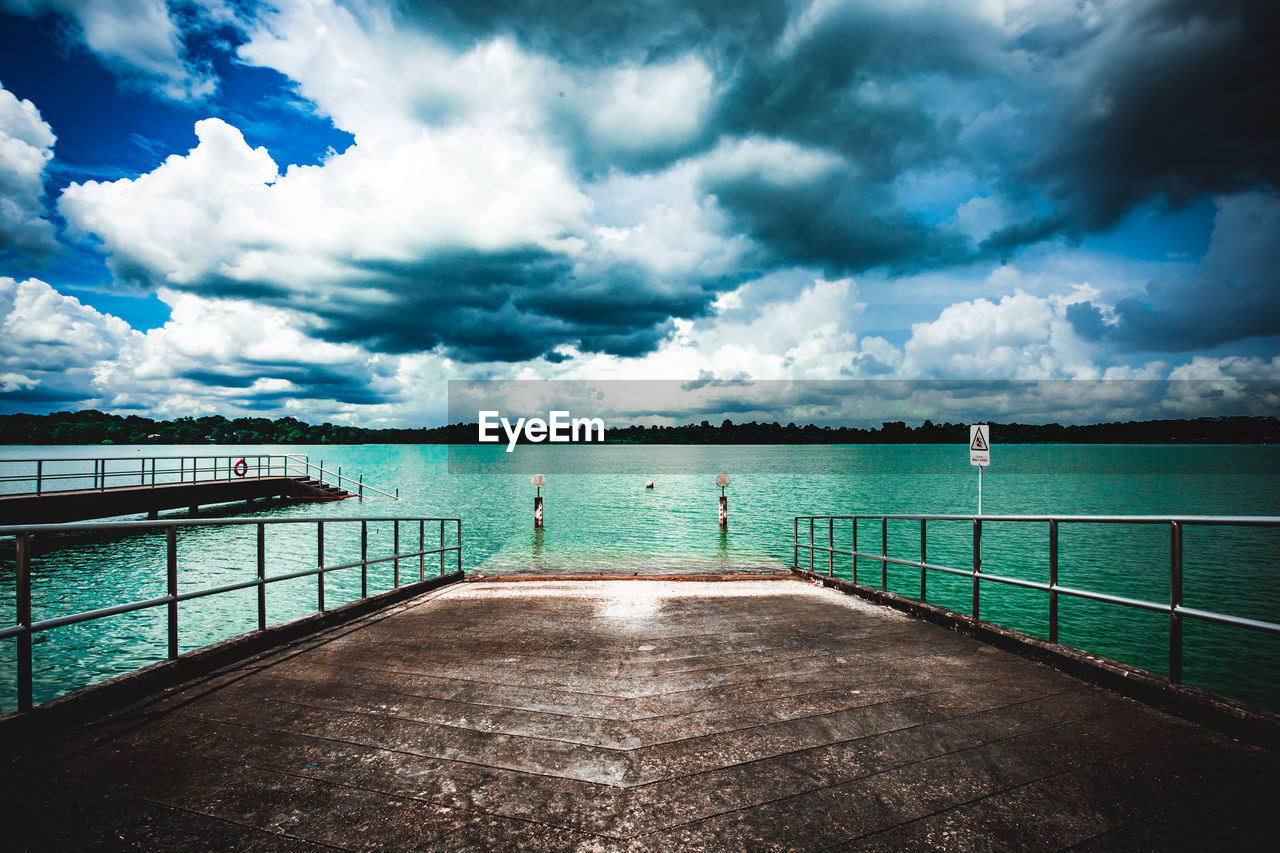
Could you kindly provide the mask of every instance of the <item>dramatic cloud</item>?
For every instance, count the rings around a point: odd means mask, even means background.
[[[0,0],[0,6],[6,11],[27,15],[56,14],[70,20],[76,37],[106,65],[119,73],[124,79],[135,82],[174,100],[201,99],[213,93],[218,85],[210,69],[198,66],[189,60],[177,26],[164,0]],[[226,14],[221,2],[201,4],[207,14]]]
[[[49,352],[49,374],[15,362],[0,364],[0,394],[30,394],[48,386],[55,363],[83,372],[59,386],[122,409],[196,413],[201,406],[385,422],[439,411],[439,376],[967,379],[1165,379],[1185,371],[1218,383],[1272,370],[1279,335],[1280,135],[1276,89],[1280,11],[1264,0],[1103,0],[1070,4],[1038,0],[641,0],[631,3],[422,0],[223,2],[0,0],[4,9],[61,23],[122,80],[172,99],[144,99],[174,131],[133,171],[60,171],[39,105],[73,149],[59,111],[0,92],[0,238],[10,255],[36,256],[63,242],[77,277],[63,292],[102,293],[114,312],[120,292],[156,294],[171,313],[117,333],[89,365]],[[224,101],[236,87],[331,129],[292,148],[278,146],[287,133]],[[42,193],[49,172],[54,206],[68,226],[55,236]]]
[[[1076,232],[1106,229],[1135,206],[1154,199],[1173,206],[1188,204],[1206,193],[1233,192],[1263,183],[1280,188],[1280,96],[1273,82],[1280,74],[1280,54],[1274,49],[1280,34],[1280,6],[1269,0],[1212,1],[1137,2],[1083,5],[1089,12],[1076,21],[1053,21],[1033,26],[1019,38],[1018,46],[1055,63],[1056,118],[1045,126],[1049,133],[1038,140],[1043,152],[1011,176],[1031,180],[1059,209],[1047,217]]]
[[[0,276],[0,399],[13,402],[63,406],[95,396],[91,389],[93,372],[104,362],[115,358],[123,346],[138,335],[125,322],[111,315],[105,315],[71,297],[61,294],[44,282],[34,279],[19,282],[12,278]]]
[[[1255,192],[1218,199],[1212,242],[1198,269],[1189,275],[1151,281],[1140,295],[1121,298],[1109,313],[1088,301],[1072,307],[1067,314],[1080,334],[1095,339],[1108,338],[1136,350],[1176,352],[1205,348],[1250,337],[1280,335],[1280,210],[1280,198],[1271,192]]]
[[[55,248],[53,227],[47,219],[43,201],[45,168],[52,157],[55,135],[30,100],[20,100],[0,85],[0,259],[7,254],[45,255]]]

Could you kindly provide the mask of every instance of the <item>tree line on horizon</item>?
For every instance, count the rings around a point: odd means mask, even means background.
[[[218,415],[159,420],[134,415],[122,416],[89,410],[42,415],[22,414],[0,415],[0,444],[88,445],[93,444],[479,444],[477,423],[460,423],[438,427],[373,429],[330,424],[311,425],[294,418],[226,418]],[[900,421],[885,422],[878,428],[837,427],[754,421],[737,424],[726,418],[719,426],[707,422],[677,426],[632,426],[607,428],[605,443],[660,444],[950,444],[968,441],[968,424],[926,421],[915,427]],[[1081,425],[991,423],[992,439],[1001,443],[1124,444],[1267,444],[1280,442],[1280,420],[1275,417],[1233,416]]]

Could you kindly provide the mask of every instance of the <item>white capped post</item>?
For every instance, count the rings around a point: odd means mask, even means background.
[[[990,440],[988,424],[977,424],[970,427],[970,437],[969,448],[971,465],[978,466],[978,515],[982,515],[982,469],[990,464]]]
[[[727,529],[727,519],[728,515],[727,504],[727,497],[724,492],[725,488],[730,484],[730,477],[726,474],[722,473],[717,476],[715,481],[717,486],[721,488],[722,493],[719,500],[719,526],[723,529]]]
[[[539,529],[543,527],[543,500],[540,494],[540,490],[546,483],[546,479],[544,475],[538,474],[531,477],[531,483],[537,489],[534,504],[534,523],[535,529]]]

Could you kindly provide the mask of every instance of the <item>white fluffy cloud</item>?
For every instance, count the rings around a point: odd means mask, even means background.
[[[589,204],[551,156],[494,128],[465,127],[439,132],[424,131],[400,143],[356,146],[318,166],[291,166],[282,176],[265,148],[250,149],[239,130],[218,119],[205,119],[195,125],[199,144],[186,155],[173,155],[154,171],[134,179],[73,184],[63,192],[58,207],[74,228],[100,237],[121,276],[142,270],[157,284],[184,287],[207,285],[210,277],[326,298],[329,288],[361,283],[361,264],[410,262],[436,250],[500,251],[534,247],[549,251],[571,248],[564,236],[578,230]],[[379,299],[376,290],[346,289],[354,300]]]
[[[216,79],[209,69],[197,67],[189,61],[177,27],[164,0],[0,0],[8,11],[30,15],[53,12],[71,21],[78,37],[103,63],[126,79],[140,81],[163,96],[175,100],[199,100],[216,91]],[[201,4],[204,14],[217,16],[223,11],[218,1]]]
[[[9,252],[44,254],[54,249],[54,228],[45,216],[43,179],[46,166],[52,157],[55,137],[51,127],[42,118],[38,109],[28,100],[20,100],[0,84],[0,255]]]
[[[116,358],[123,347],[140,336],[119,318],[98,311],[36,279],[20,281],[0,275],[0,393],[20,401],[29,400],[56,407],[84,403],[93,397],[93,374],[101,365]]]

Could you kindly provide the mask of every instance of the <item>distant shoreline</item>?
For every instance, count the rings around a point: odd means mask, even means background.
[[[380,444],[477,445],[478,427],[474,422],[415,429],[370,429],[329,424],[312,425],[295,419],[200,417],[161,421],[135,416],[125,417],[89,410],[38,415],[0,415],[0,445],[207,445],[211,444],[350,445]],[[924,422],[914,427],[900,421],[886,422],[877,428],[834,427],[754,422],[735,424],[727,420],[716,426],[706,422],[667,427],[626,426],[606,429],[605,444],[791,446],[815,445],[954,444],[968,441],[968,424]],[[1280,418],[1241,416],[1179,420],[1159,420],[1079,425],[991,423],[992,440],[1002,444],[1127,445],[1280,445]]]

